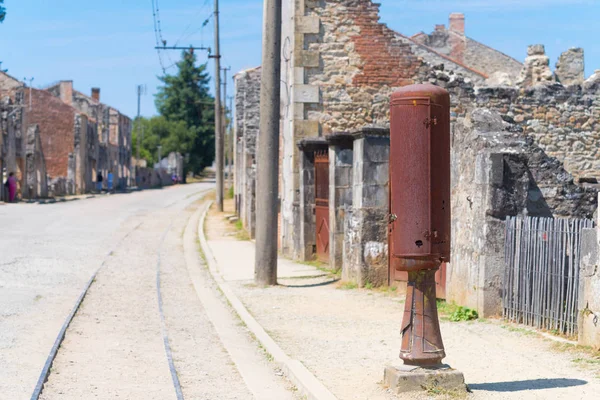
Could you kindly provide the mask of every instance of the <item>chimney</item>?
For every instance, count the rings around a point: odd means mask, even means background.
[[[465,32],[465,17],[463,13],[451,13],[449,19],[449,30],[464,36]]]
[[[72,105],[73,92],[73,81],[61,81],[60,84],[60,99],[65,103],[69,105]]]
[[[91,91],[91,95],[92,99],[98,102],[100,102],[100,88],[92,88]]]
[[[443,24],[439,24],[435,25],[435,31],[440,32],[444,32],[445,30],[445,25]]]

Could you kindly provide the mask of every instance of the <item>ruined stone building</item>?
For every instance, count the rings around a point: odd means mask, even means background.
[[[90,97],[74,89],[72,81],[62,81],[45,89],[55,96],[87,116],[89,123],[94,125],[98,135],[99,148],[97,164],[95,168],[96,172],[100,172],[105,178],[110,171],[114,176],[115,188],[123,189],[132,184],[132,168],[131,164],[132,148],[131,138],[132,130],[132,122],[130,118],[124,115],[114,108],[100,102],[100,88],[93,88]],[[103,185],[108,185],[106,178]]]
[[[19,100],[22,124],[17,131],[21,139],[18,143],[22,156],[17,158],[16,171],[31,170],[30,176],[20,175],[19,179],[23,187],[22,191],[24,198],[26,190],[31,192],[30,197],[60,196],[86,193],[94,190],[95,176],[98,159],[98,139],[95,125],[90,123],[87,116],[54,96],[49,91],[32,88],[25,88],[21,82],[6,74],[0,74],[0,82],[6,93],[10,93],[9,88],[15,88],[15,96]]]
[[[255,201],[256,179],[256,140],[258,136],[259,126],[260,86],[261,67],[238,72],[234,77],[236,90],[235,99],[235,152],[234,152],[236,206],[245,228],[253,239],[255,232],[255,212],[256,206]]]
[[[596,208],[595,190],[581,186],[585,182],[595,182],[600,176],[600,70],[585,80],[582,49],[569,49],[561,56],[553,72],[542,45],[528,47],[524,64],[468,37],[463,15],[451,14],[449,28],[438,26],[433,33],[404,36],[379,23],[379,6],[368,0],[284,1],[282,56],[279,241],[282,254],[298,260],[322,259],[341,272],[343,279],[365,284],[386,284],[399,277],[389,269],[387,250],[389,147],[389,95],[397,88],[414,83],[431,83],[445,88],[451,93],[452,147],[452,198],[453,230],[451,263],[438,274],[439,285],[446,297],[487,315],[497,313],[503,251],[500,245],[504,218],[509,215],[590,217]],[[254,223],[256,143],[258,136],[260,69],[242,71],[236,75],[236,202],[243,224],[251,231]]]
[[[180,178],[183,178],[184,164],[184,157],[180,153],[176,152],[172,152],[155,164],[154,168],[157,169],[164,170],[169,176],[176,175]]]
[[[17,197],[23,199],[43,198],[48,196],[45,159],[41,146],[39,126],[31,124],[28,118],[28,109],[24,94],[25,88],[23,84],[17,80],[0,71],[0,175],[3,183],[10,172],[14,172],[18,183]],[[3,189],[0,194],[0,200],[4,200],[6,195]]]
[[[85,114],[66,104],[46,90],[33,89],[26,91],[26,103],[31,93],[31,109],[28,113],[28,121],[37,124],[41,132],[42,148],[44,152],[48,177],[48,185],[52,196],[79,194],[87,193],[94,190],[98,157],[98,140],[95,126]]]

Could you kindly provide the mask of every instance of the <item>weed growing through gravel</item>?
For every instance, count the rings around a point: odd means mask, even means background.
[[[462,321],[469,321],[474,320],[478,318],[478,314],[476,311],[469,308],[456,305],[454,302],[448,303],[443,300],[437,300],[438,313],[440,314],[442,320],[457,322]]]
[[[339,286],[340,289],[345,290],[351,290],[356,289],[358,288],[358,284],[354,282],[345,282]]]
[[[341,269],[339,270],[333,270],[328,268],[328,264],[323,263],[317,260],[312,260],[314,261],[308,261],[300,262],[298,263],[310,266],[311,266],[321,271],[329,274],[336,278],[340,279],[341,277]]]
[[[235,223],[235,228],[237,231],[236,237],[238,240],[245,241],[249,241],[250,237],[248,233],[244,228],[241,220],[238,219]]]
[[[501,325],[501,328],[504,329],[508,330],[509,332],[513,332],[522,334],[526,336],[537,336],[538,334],[537,332],[524,328],[506,325]]]
[[[590,364],[595,365],[600,365],[600,358],[598,359],[579,358],[576,358],[571,361],[575,363]]]
[[[450,315],[450,320],[454,322],[463,321],[467,321],[474,320],[478,318],[478,314],[476,311],[466,307],[458,307],[458,308],[455,312]]]
[[[584,355],[596,359],[600,360],[600,350],[596,350],[590,346],[584,346],[563,342],[554,342],[551,347],[555,350],[572,354],[582,356],[580,355]]]

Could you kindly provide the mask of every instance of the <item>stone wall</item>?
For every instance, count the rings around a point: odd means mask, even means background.
[[[462,74],[475,82],[483,82],[484,76],[452,60],[447,56],[434,52],[379,23],[379,5],[367,0],[340,0],[324,2],[324,6],[311,9],[309,15],[318,16],[321,26],[319,34],[306,35],[307,51],[320,56],[321,62],[318,67],[305,67],[306,83],[311,86],[319,86],[320,100],[307,106],[307,119],[318,121],[321,126],[321,132],[325,135],[332,132],[357,130],[369,124],[378,125],[386,124],[389,118],[389,96],[394,89],[417,82],[424,82],[431,65],[444,63],[447,70]]]
[[[352,210],[353,194],[353,167],[354,159],[353,154],[354,138],[352,134],[343,134],[330,135],[326,138],[329,145],[329,227],[330,231],[329,244],[330,253],[329,260],[330,268],[334,270],[341,270],[344,262],[343,246],[345,233],[344,221],[348,212]]]
[[[460,73],[475,83],[482,83],[486,76],[429,49],[394,31],[379,22],[379,5],[369,0],[286,0],[283,5],[282,54],[282,92],[281,125],[282,129],[281,174],[281,249],[283,254],[295,258],[303,258],[305,249],[301,245],[301,226],[303,218],[300,209],[300,166],[303,160],[296,144],[303,139],[322,137],[335,132],[352,132],[367,126],[386,126],[389,118],[389,95],[394,89],[411,83],[427,81],[432,65],[444,63],[446,70]]]
[[[596,190],[582,188],[576,184],[560,162],[546,154],[518,125],[504,121],[498,113],[485,109],[475,109],[456,122],[453,131],[452,166],[452,252],[447,281],[448,300],[476,309],[482,316],[500,314],[504,271],[504,221],[507,216],[524,215],[550,217],[568,217],[591,218],[596,208]]]
[[[42,137],[42,146],[45,155],[47,172],[50,179],[62,177],[67,177],[69,172],[69,155],[74,153],[74,149],[75,121],[77,113],[75,109],[67,105],[47,91],[34,89],[32,91],[32,110],[28,112],[28,122],[39,126],[40,131],[43,132]],[[26,102],[29,102],[29,91],[26,91]]]
[[[600,221],[596,221],[597,225],[596,228],[584,229],[582,233],[581,254],[581,262],[579,280],[578,319],[577,323],[578,331],[578,344],[585,346],[590,346],[596,349],[600,349],[600,273],[599,269],[600,261],[600,246],[598,230]]]
[[[1,177],[3,183],[8,178],[8,174],[13,172],[17,181],[17,198],[23,198],[23,190],[26,184],[27,172],[25,166],[25,136],[26,124],[25,109],[23,106],[23,92],[18,88],[13,92],[0,92],[0,170],[7,174]],[[2,190],[1,200],[6,200],[4,190]]]
[[[244,227],[253,238],[255,228],[256,192],[256,150],[259,127],[260,111],[260,90],[261,68],[255,68],[240,72],[234,76],[235,84],[235,118],[236,156],[236,179],[239,180],[236,194],[240,195],[239,208],[240,217]]]
[[[131,184],[131,161],[132,145],[131,141],[132,123],[131,119],[110,106],[100,102],[100,92],[98,88],[93,89],[92,97],[73,89],[73,81],[62,81],[45,89],[64,102],[87,116],[90,125],[94,125],[98,137],[97,141],[102,147],[102,155],[98,157],[94,169],[105,177],[112,171],[115,179],[115,187],[122,190]],[[104,185],[107,185],[106,179]]]
[[[389,275],[388,260],[388,239],[387,235],[389,210],[389,162],[390,152],[389,129],[364,129],[354,133],[352,175],[353,173],[352,204],[344,214],[344,232],[342,280],[355,282],[361,287],[368,284],[378,286],[387,284]]]
[[[561,55],[556,65],[555,76],[557,81],[563,84],[564,86],[579,85],[583,84],[585,78],[584,73],[584,52],[582,48],[572,48],[561,54]]]
[[[549,155],[564,163],[565,169],[578,180],[582,178],[592,180],[600,178],[600,151],[597,145],[600,135],[600,72],[594,74],[581,85],[574,85],[567,87],[553,80],[551,71],[545,72],[536,70],[526,62],[523,75],[528,78],[523,80],[522,86],[475,86],[472,81],[438,66],[429,72],[428,81],[449,90],[451,95],[453,120],[465,116],[468,111],[478,107],[488,108],[497,111],[507,119],[522,127],[524,134],[528,135]],[[532,46],[529,52],[532,58],[537,59],[543,51],[543,46]],[[535,77],[541,74],[551,80],[538,81]]]
[[[26,154],[26,184],[24,197],[31,199],[48,197],[48,189],[47,174],[40,133],[38,125],[31,125],[27,131]]]
[[[162,168],[158,169],[151,168],[137,167],[136,170],[136,175],[139,179],[138,188],[145,189],[160,188],[160,187],[173,185],[172,176],[167,170]]]

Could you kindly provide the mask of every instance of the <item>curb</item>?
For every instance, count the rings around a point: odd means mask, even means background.
[[[209,209],[213,202],[209,201],[202,212],[198,227],[198,235],[201,247],[206,259],[211,275],[238,315],[254,335],[259,342],[272,357],[291,382],[294,383],[301,393],[307,396],[308,400],[338,400],[300,361],[290,358],[266,332],[262,326],[256,321],[220,274],[218,270],[218,265],[208,245],[204,231],[204,223]]]

